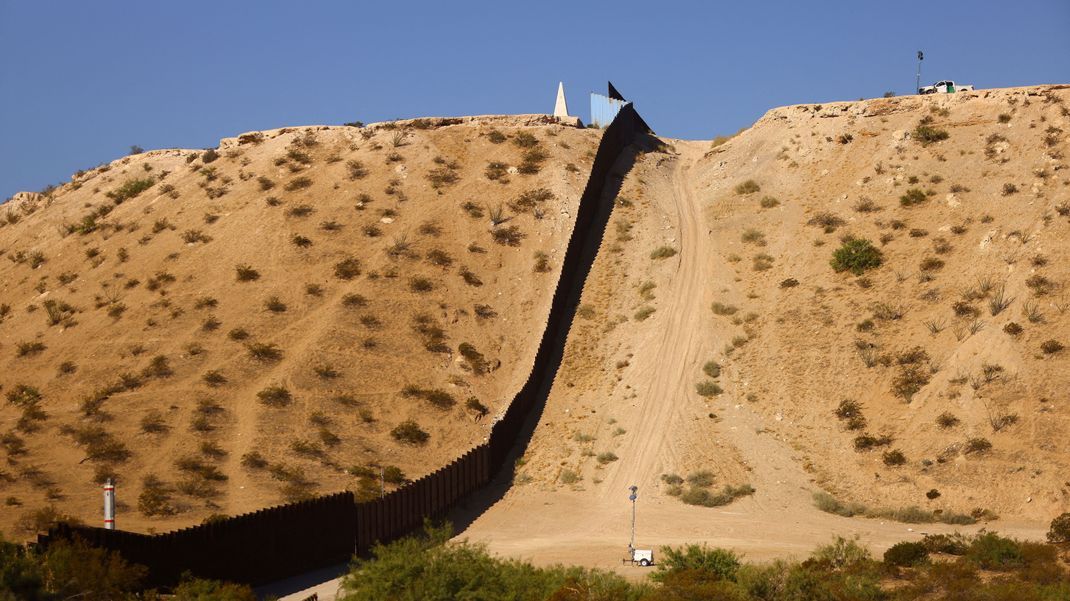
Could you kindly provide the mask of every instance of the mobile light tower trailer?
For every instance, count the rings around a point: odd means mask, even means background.
[[[653,565],[654,561],[653,550],[649,549],[635,549],[635,522],[637,493],[638,487],[634,485],[629,487],[630,492],[629,499],[632,504],[631,533],[630,542],[628,546],[628,556],[622,560],[622,563],[630,563],[646,567]]]

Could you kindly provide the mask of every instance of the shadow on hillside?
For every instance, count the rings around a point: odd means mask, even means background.
[[[504,496],[513,485],[515,472],[511,467],[525,452],[544,411],[546,403],[562,361],[566,342],[582,295],[582,290],[599,250],[614,206],[624,180],[641,154],[653,151],[664,145],[656,136],[647,134],[640,137],[622,153],[609,173],[595,217],[586,236],[580,262],[581,267],[575,275],[570,287],[571,292],[566,303],[566,318],[555,335],[549,362],[537,392],[534,404],[509,452],[504,465],[488,484],[459,503],[445,518],[453,524],[455,534],[461,534]]]

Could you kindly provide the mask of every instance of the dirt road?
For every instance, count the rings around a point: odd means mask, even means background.
[[[671,167],[662,170],[664,181],[648,181],[661,209],[670,212],[679,253],[669,289],[659,284],[657,324],[636,346],[621,386],[630,385],[637,393],[632,404],[613,413],[629,434],[616,453],[621,459],[607,466],[602,483],[581,491],[540,490],[533,486],[517,486],[457,537],[486,543],[491,551],[544,564],[559,562],[614,569],[633,576],[638,568],[620,566],[628,542],[630,515],[628,485],[639,485],[637,546],[650,547],[696,542],[735,549],[753,561],[804,554],[837,535],[858,536],[875,551],[931,531],[976,530],[938,525],[915,525],[861,518],[842,518],[814,508],[811,495],[817,489],[794,449],[764,430],[762,419],[747,407],[739,379],[728,369],[725,394],[709,405],[695,396],[693,388],[704,361],[725,344],[708,308],[715,271],[711,250],[719,241],[704,225],[699,195],[689,174],[706,150],[706,143],[674,141],[678,155]],[[746,477],[757,493],[721,508],[691,507],[659,491],[659,476],[671,469],[686,450],[675,445],[681,431],[698,427],[711,429],[711,447],[729,450],[749,470]],[[995,526],[1000,531],[1027,538],[1042,538],[1042,525],[1000,522]],[[711,409],[720,419],[696,426],[696,417]],[[731,287],[730,278],[723,278],[723,287]]]

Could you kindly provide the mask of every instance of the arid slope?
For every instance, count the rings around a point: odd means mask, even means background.
[[[490,420],[526,379],[599,132],[558,125],[544,115],[407,121],[359,127],[303,127],[253,133],[222,141],[218,151],[160,150],[134,155],[73,176],[72,181],[43,195],[21,194],[0,208],[0,386],[4,465],[0,470],[0,522],[9,533],[28,534],[48,506],[93,524],[100,520],[100,481],[110,474],[118,478],[121,528],[156,531],[198,522],[212,514],[234,514],[305,496],[349,488],[364,496],[378,494],[381,466],[389,487],[439,467],[483,439]]]
[[[627,176],[569,341],[562,369],[511,492],[463,534],[489,543],[493,550],[546,562],[566,560],[613,568],[627,543],[628,485],[640,487],[640,538],[643,545],[704,541],[745,551],[752,559],[799,553],[835,534],[860,535],[877,549],[907,537],[907,523],[827,514],[814,505],[813,494],[823,492],[872,513],[941,517],[950,513],[1022,536],[1039,536],[1053,517],[1070,507],[1070,349],[1069,245],[1070,179],[1064,166],[1070,143],[1070,91],[1064,85],[775,108],[738,136],[709,143],[666,140],[665,152],[647,153]],[[881,253],[880,265],[857,274],[833,269],[834,252],[850,239],[866,239]]]

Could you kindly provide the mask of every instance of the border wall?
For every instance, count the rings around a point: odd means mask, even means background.
[[[612,169],[627,148],[650,131],[629,102],[623,106],[603,134],[580,203],[547,320],[529,376],[498,421],[492,426],[489,438],[450,463],[375,500],[357,503],[351,492],[338,493],[296,503],[269,508],[197,526],[154,535],[63,524],[38,537],[38,545],[46,546],[54,541],[81,538],[91,545],[116,551],[128,561],[149,567],[148,586],[171,586],[186,572],[198,577],[260,585],[348,561],[355,553],[366,554],[377,542],[386,543],[420,530],[425,518],[441,517],[466,497],[484,487],[505,466],[532,409],[547,394],[561,359],[582,290],[606,228],[617,190],[610,180]]]

